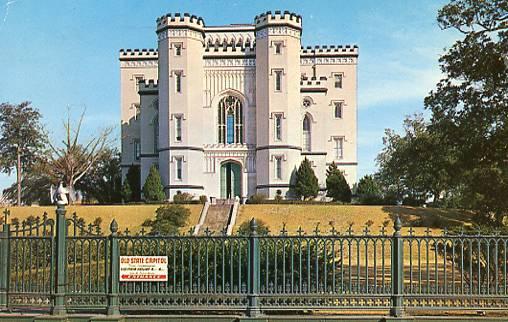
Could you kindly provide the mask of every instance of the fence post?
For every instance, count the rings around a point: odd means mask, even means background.
[[[7,223],[8,219],[9,211],[6,209],[4,212],[4,218],[2,227],[2,231],[0,233],[0,263],[3,263],[0,266],[0,311],[7,309],[8,304],[8,300],[9,276],[9,252],[10,248],[9,244],[10,230],[10,225]]]
[[[391,267],[391,275],[392,295],[390,313],[391,316],[398,317],[402,316],[404,314],[403,301],[403,290],[404,276],[403,267],[404,263],[403,250],[403,241],[401,237],[401,232],[402,224],[398,215],[394,223],[394,232],[392,240],[392,252],[391,256],[392,260]]]
[[[55,260],[55,280],[53,300],[53,306],[51,312],[54,315],[62,315],[66,314],[65,300],[66,284],[67,277],[66,275],[67,253],[66,245],[67,231],[67,224],[65,216],[66,212],[65,205],[57,203],[56,216],[56,237]]]
[[[249,258],[249,270],[250,274],[249,277],[248,300],[247,315],[250,317],[254,317],[259,316],[261,312],[259,307],[258,298],[260,286],[260,262],[259,255],[260,251],[259,246],[259,238],[257,233],[257,229],[258,225],[254,217],[250,222],[249,247],[250,251]]]
[[[111,233],[109,237],[110,250],[109,257],[109,277],[108,300],[107,315],[120,315],[118,293],[119,289],[119,248],[117,235],[118,229],[118,224],[114,218],[110,225],[110,229]]]

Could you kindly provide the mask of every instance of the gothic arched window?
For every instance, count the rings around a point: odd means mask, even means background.
[[[219,143],[231,144],[236,143],[243,143],[243,111],[242,104],[239,98],[232,96],[226,96],[220,100],[218,108],[218,139]]]
[[[311,121],[308,115],[305,115],[304,119],[303,120],[303,150],[306,151],[311,151]]]

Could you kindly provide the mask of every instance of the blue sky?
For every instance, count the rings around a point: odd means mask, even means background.
[[[250,23],[257,14],[270,10],[289,10],[302,14],[304,27],[302,45],[357,44],[360,48],[358,91],[359,103],[358,143],[359,163],[359,176],[376,171],[375,158],[382,147],[382,137],[385,128],[400,129],[405,115],[423,111],[423,99],[439,79],[438,58],[445,48],[451,46],[458,35],[451,31],[441,31],[435,21],[437,10],[448,1],[436,0],[391,0],[267,1],[263,0],[249,1],[173,1],[151,0],[137,1],[79,0],[0,0],[0,102],[18,103],[27,99],[40,109],[49,132],[56,138],[62,131],[62,120],[69,106],[75,117],[86,107],[85,131],[83,139],[104,127],[115,126],[119,137],[119,73],[118,52],[119,48],[156,48],[155,18],[169,12],[189,12],[203,17],[207,25],[220,25],[234,23]],[[14,182],[14,177],[0,176],[0,191]]]

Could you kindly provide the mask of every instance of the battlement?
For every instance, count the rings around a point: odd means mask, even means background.
[[[302,86],[307,86],[311,87],[322,86],[326,85],[328,78],[325,76],[322,76],[318,77],[302,77],[300,84]]]
[[[156,49],[120,49],[120,59],[157,59],[158,57],[158,50]]]
[[[153,79],[145,80],[144,79],[139,81],[139,93],[142,94],[154,94],[158,92],[158,81]]]
[[[159,32],[169,28],[188,28],[197,30],[203,32],[205,25],[203,18],[198,16],[187,13],[182,14],[180,13],[175,13],[173,14],[169,13],[156,19],[157,27],[157,32]]]
[[[339,45],[337,46],[333,45],[329,46],[325,45],[323,46],[316,45],[318,46],[311,47],[313,46],[301,47],[301,54],[309,54],[313,55],[318,54],[344,54],[351,55],[351,54],[358,55],[358,45]]]
[[[299,30],[303,29],[302,28],[302,17],[298,14],[287,11],[282,12],[278,10],[273,13],[270,11],[268,11],[259,15],[254,18],[255,26],[256,24],[256,29],[260,29],[269,25],[283,25],[290,26]]]
[[[246,55],[253,54],[255,55],[255,42],[253,47],[249,46],[245,47],[241,44],[237,44],[231,43],[227,44],[221,43],[223,44],[215,43],[216,44],[210,43],[206,43],[208,44],[204,45],[205,49],[205,53],[210,53],[233,54],[241,54],[245,53]]]

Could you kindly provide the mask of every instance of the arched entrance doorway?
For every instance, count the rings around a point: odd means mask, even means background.
[[[221,198],[225,199],[234,198],[237,196],[241,198],[241,166],[238,162],[228,161],[221,164],[221,178],[220,182],[221,186]]]

